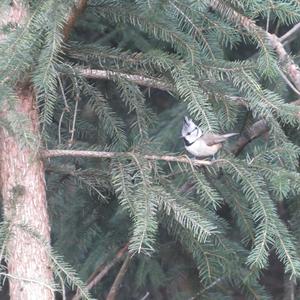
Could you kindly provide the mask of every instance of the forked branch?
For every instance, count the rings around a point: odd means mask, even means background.
[[[101,281],[116,264],[122,260],[124,256],[128,251],[128,244],[125,245],[125,246],[120,249],[112,260],[106,264],[102,264],[96,269],[94,273],[93,272],[86,282],[86,286],[87,290],[91,289]],[[79,293],[76,293],[72,299],[73,300],[80,300],[81,298]]]

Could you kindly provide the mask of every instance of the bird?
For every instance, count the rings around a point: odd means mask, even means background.
[[[226,141],[228,138],[240,134],[238,133],[231,133],[219,135],[220,134],[203,133],[200,127],[195,124],[195,123],[185,115],[181,133],[181,137],[184,141],[185,149],[191,154],[196,157],[207,157],[212,156],[214,159],[214,155],[222,148],[222,143]]]

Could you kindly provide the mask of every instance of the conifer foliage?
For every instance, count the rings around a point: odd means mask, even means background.
[[[153,299],[235,299],[272,299],[271,291],[264,285],[268,270],[272,270],[272,262],[279,267],[295,294],[300,273],[299,238],[299,221],[300,207],[297,200],[300,190],[300,177],[298,172],[299,148],[296,131],[300,124],[300,111],[293,99],[300,94],[300,74],[296,64],[298,59],[289,52],[298,50],[298,45],[292,45],[293,35],[289,30],[300,21],[300,3],[292,0],[247,1],[223,0],[129,0],[92,0],[87,2],[71,0],[23,0],[29,12],[25,22],[16,26],[6,24],[0,28],[6,37],[0,44],[0,98],[10,112],[4,117],[0,116],[0,125],[19,139],[20,143],[51,159],[45,159],[47,180],[47,201],[52,234],[52,249],[48,250],[57,283],[52,292],[90,299],[91,275],[102,264],[112,259],[112,254],[125,245],[131,259],[124,278],[123,292],[118,299],[141,299],[149,293]],[[206,133],[239,132],[240,136],[231,140],[213,161],[199,161],[185,157],[182,142],[179,138],[182,120],[188,114]],[[36,96],[43,145],[37,145],[36,137],[25,131],[27,119],[15,110],[14,90],[20,81],[30,85]],[[97,295],[107,295],[118,270],[113,267],[111,273],[97,285]],[[1,256],[7,260],[5,249],[9,233],[9,221],[4,216],[1,231]],[[179,281],[180,274],[186,275],[191,287],[184,289]],[[23,223],[23,228],[39,239],[44,239]],[[76,19],[73,30],[69,30],[70,15]],[[3,10],[14,2],[6,0],[0,5]],[[80,4],[83,11],[74,13],[74,7]],[[47,150],[57,150],[52,156]],[[281,295],[290,292],[282,288]],[[169,257],[179,258],[174,263]],[[2,277],[10,276],[3,271]]]

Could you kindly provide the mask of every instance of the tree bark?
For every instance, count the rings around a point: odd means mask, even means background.
[[[54,299],[53,286],[52,288],[53,278],[48,252],[50,243],[50,230],[47,210],[44,171],[43,162],[36,156],[38,144],[33,146],[37,149],[22,145],[20,140],[3,128],[0,128],[0,187],[4,210],[4,219],[9,223],[7,238],[2,246],[0,261],[2,258],[4,247],[6,248],[7,268],[6,275],[9,279],[9,291],[11,300],[43,300]],[[35,104],[34,94],[29,85],[19,84],[15,86],[16,100],[14,110],[28,121],[24,126],[23,130],[30,134],[34,135],[39,144],[38,114]],[[14,1],[1,12],[1,25],[10,24],[21,25],[26,17],[27,11],[22,1]],[[5,102],[1,108],[0,115],[4,120],[12,108]],[[2,33],[0,37],[0,43],[7,37]]]
[[[0,161],[1,165],[0,180],[5,219],[9,222],[10,231],[6,245],[8,256],[8,270],[10,297],[11,300],[39,300],[54,299],[54,296],[52,287],[53,279],[50,260],[48,253],[50,242],[50,229],[47,211],[44,169],[43,163],[38,157],[33,149],[27,146],[21,147],[20,143],[15,136],[10,135],[3,127],[0,131]],[[35,101],[33,93],[29,87],[22,87],[17,90],[17,96],[16,111],[21,114],[25,115],[30,121],[24,130],[39,136],[38,120],[38,116],[34,101]],[[2,111],[1,114],[3,118],[8,111]]]

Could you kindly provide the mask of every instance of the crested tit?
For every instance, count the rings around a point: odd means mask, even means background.
[[[216,134],[209,134],[211,133],[204,134],[200,128],[194,124],[192,120],[187,117],[184,117],[183,128],[182,126],[181,137],[184,139],[185,149],[190,153],[196,157],[201,157],[214,156],[218,150],[222,147],[222,143],[226,141],[228,137],[234,136],[240,133],[232,133],[220,135]]]

